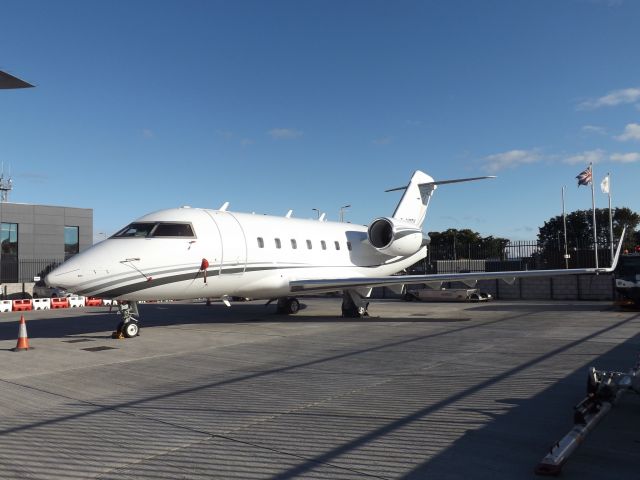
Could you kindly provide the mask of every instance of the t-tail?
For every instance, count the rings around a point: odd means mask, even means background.
[[[387,192],[400,190],[404,190],[403,195],[393,214],[393,218],[405,222],[415,225],[421,228],[425,219],[429,203],[434,192],[439,184],[440,185],[471,181],[492,178],[496,178],[493,176],[487,176],[437,181],[427,174],[419,170],[414,172],[408,185],[387,190]]]

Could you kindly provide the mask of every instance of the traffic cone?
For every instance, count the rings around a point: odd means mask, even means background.
[[[29,346],[26,324],[24,317],[24,315],[21,315],[19,326],[19,332],[17,344],[13,351],[16,352],[21,351],[25,351],[34,348]]]

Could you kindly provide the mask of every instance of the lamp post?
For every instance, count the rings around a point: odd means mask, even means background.
[[[339,213],[340,222],[343,222],[344,220],[344,211],[352,206],[349,204],[341,207],[340,206]]]

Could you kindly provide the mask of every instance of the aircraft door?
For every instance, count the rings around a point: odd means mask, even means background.
[[[234,215],[228,212],[220,211],[208,212],[211,216],[218,228],[220,235],[222,246],[222,256],[220,264],[220,275],[242,275],[245,271],[247,255],[247,247],[245,235],[242,227]]]

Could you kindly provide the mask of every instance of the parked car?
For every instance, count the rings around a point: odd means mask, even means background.
[[[475,302],[488,301],[492,299],[492,295],[486,293],[474,288],[452,288],[446,289],[418,288],[405,291],[404,299],[407,301],[412,301],[416,300],[427,301],[458,302]]]
[[[42,279],[34,284],[33,291],[33,298],[47,298],[64,297],[69,295],[66,290],[55,287],[48,287]]]

